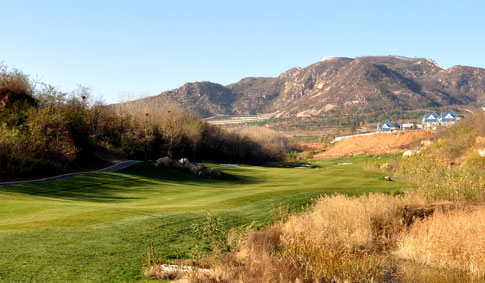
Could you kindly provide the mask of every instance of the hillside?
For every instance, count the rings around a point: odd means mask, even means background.
[[[415,141],[427,137],[429,137],[434,133],[430,131],[404,131],[406,132],[388,133],[378,133],[373,135],[349,137],[350,138],[343,139],[330,146],[327,150],[314,156],[314,158],[319,159],[332,158],[350,156],[374,154],[390,154],[401,153]]]
[[[280,116],[320,116],[330,113],[345,113],[400,110],[410,110],[434,107],[443,107],[455,105],[472,106],[485,104],[485,69],[465,66],[455,66],[448,69],[444,69],[428,58],[409,58],[393,56],[373,56],[369,57],[348,58],[338,57],[326,58],[305,68],[293,68],[274,78],[246,78],[236,83],[225,86],[209,82],[188,83],[179,88],[163,92],[159,95],[142,99],[143,102],[159,105],[167,98],[175,100],[185,108],[193,111],[204,117],[220,114],[257,114],[267,112],[280,111]]]

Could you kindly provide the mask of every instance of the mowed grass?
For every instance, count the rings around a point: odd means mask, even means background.
[[[142,261],[150,242],[167,257],[174,257],[177,251],[181,257],[189,258],[198,240],[192,233],[191,223],[203,223],[207,211],[222,218],[227,227],[246,225],[253,222],[261,226],[272,219],[272,209],[283,205],[297,210],[322,194],[334,193],[359,194],[370,192],[395,192],[408,185],[402,183],[385,181],[382,173],[366,171],[361,168],[364,161],[375,158],[383,162],[390,157],[370,157],[344,159],[332,159],[314,162],[321,168],[309,169],[273,168],[250,166],[228,167],[210,164],[224,171],[224,176],[218,180],[207,179],[170,169],[155,167],[148,162],[135,165],[116,173],[98,173],[52,182],[0,187],[0,282],[106,282],[151,281],[143,275]],[[352,165],[337,165],[343,162],[352,162]]]

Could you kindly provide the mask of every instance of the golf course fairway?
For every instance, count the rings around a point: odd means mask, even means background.
[[[57,181],[0,187],[0,282],[127,282],[152,280],[143,275],[143,258],[147,252],[147,246],[151,243],[167,257],[173,257],[177,251],[182,258],[189,258],[197,240],[190,225],[203,222],[207,211],[221,218],[227,227],[235,227],[252,223],[262,226],[272,220],[272,208],[280,206],[299,209],[320,195],[332,193],[359,194],[371,192],[394,192],[409,185],[402,183],[385,181],[384,173],[365,171],[362,165],[366,160],[375,159],[383,162],[387,157],[374,157],[370,156],[344,159],[332,159],[314,162],[319,168],[305,169],[246,166],[224,166],[213,164],[207,164],[222,170],[224,174],[221,179],[208,179],[171,169],[155,167],[149,162],[139,163],[115,173],[95,173]]]

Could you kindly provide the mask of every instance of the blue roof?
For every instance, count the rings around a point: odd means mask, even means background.
[[[378,123],[378,127],[377,128],[384,131],[390,131],[393,129],[391,128],[400,129],[402,128],[400,123],[392,123],[388,120],[383,123]],[[384,126],[387,126],[385,129]]]
[[[433,112],[429,114],[425,114],[423,120],[425,122],[438,122],[439,117],[441,117],[435,112]]]
[[[453,118],[454,119],[455,119],[459,117],[453,110],[449,110],[451,111],[441,113],[441,118],[444,119],[445,119],[445,118],[449,113]]]

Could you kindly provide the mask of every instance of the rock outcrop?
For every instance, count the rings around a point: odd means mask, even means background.
[[[222,177],[222,172],[218,169],[206,167],[205,165],[197,163],[191,163],[187,158],[183,158],[177,161],[170,158],[166,156],[158,159],[155,163],[156,166],[166,167],[179,169],[196,175],[209,178],[218,177]]]

